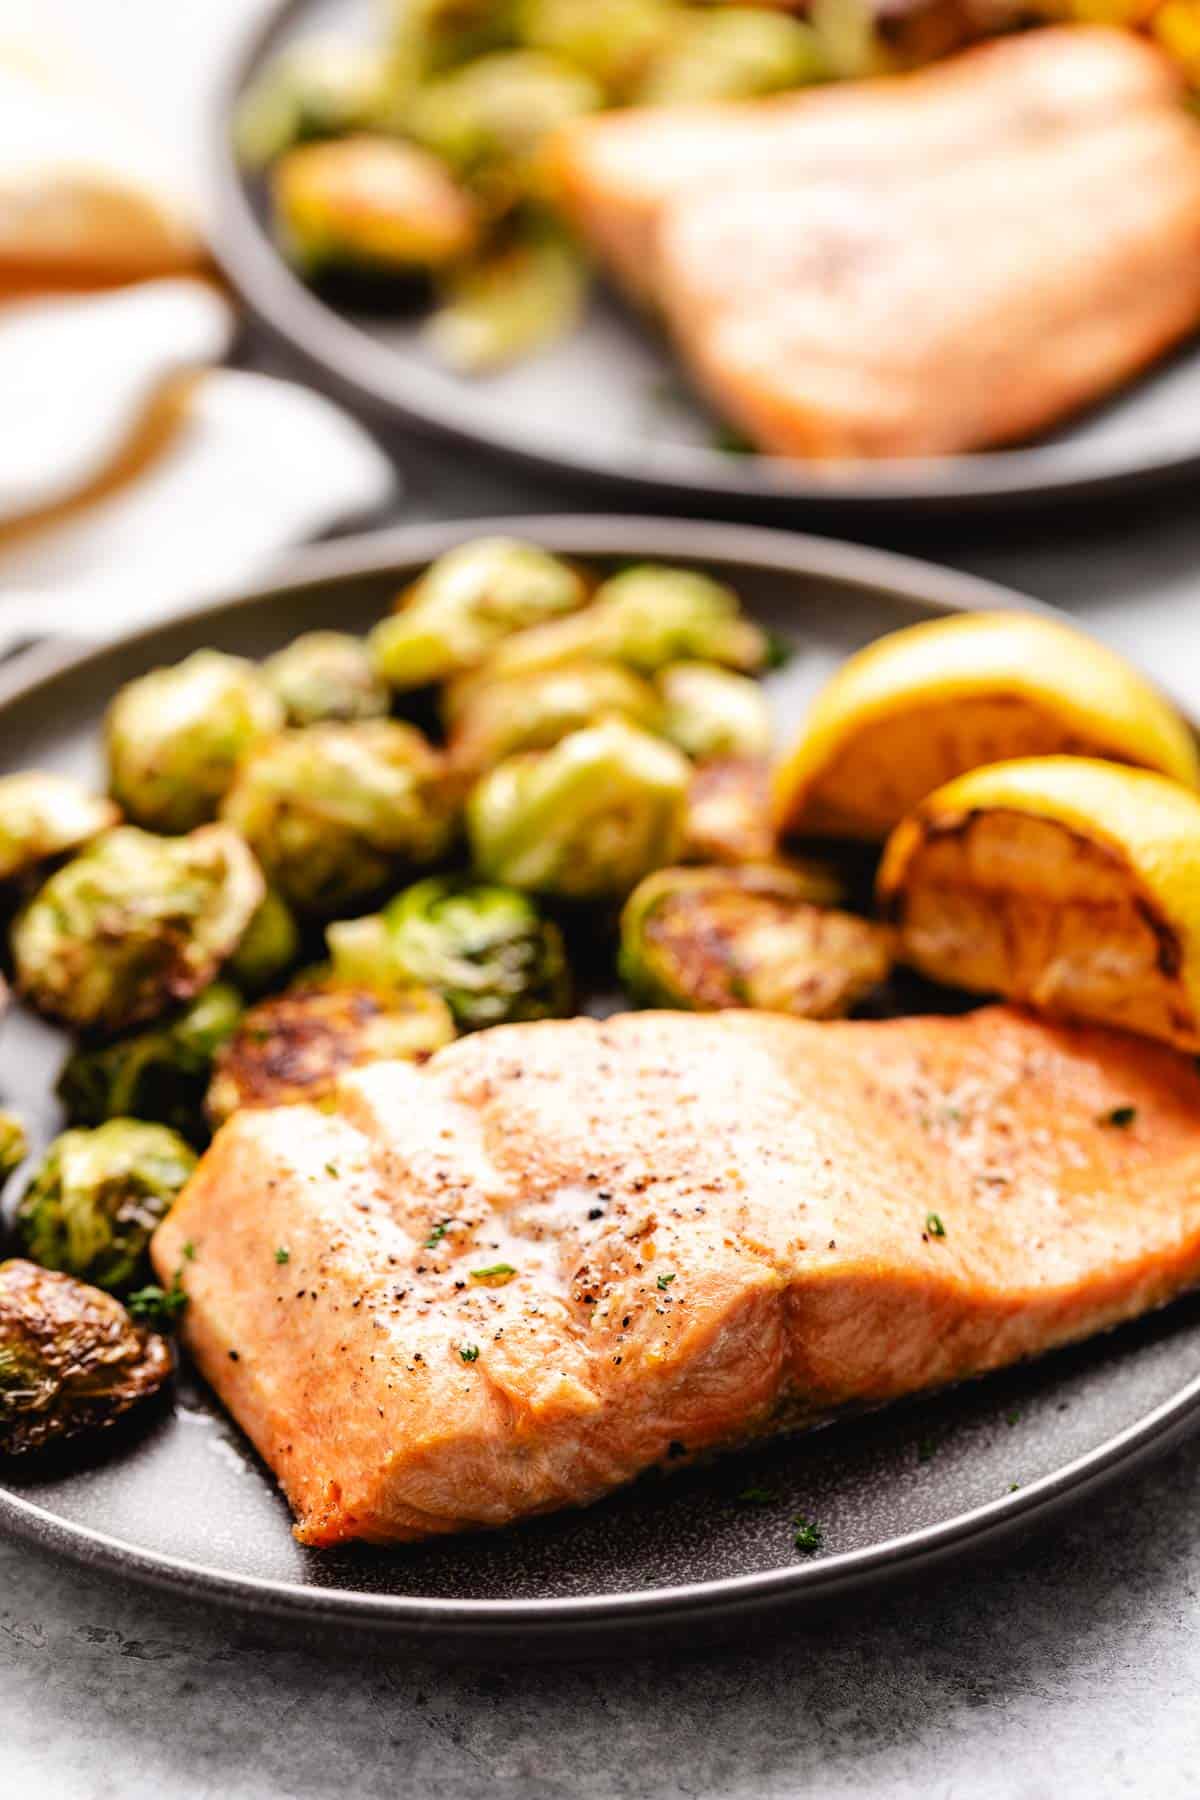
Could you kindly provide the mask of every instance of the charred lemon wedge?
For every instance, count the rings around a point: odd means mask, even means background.
[[[1117,654],[1055,619],[1015,612],[992,612],[935,620],[885,636],[850,658],[818,694],[797,743],[775,772],[772,799],[776,825],[785,832],[879,841],[930,792],[971,769],[1012,759],[1063,754],[1095,757],[1158,771],[1190,786],[1200,786],[1200,762],[1190,728],[1157,691]]]
[[[898,929],[901,958],[931,977],[971,991],[999,994],[1058,1016],[1100,1022],[1173,1043],[1184,1050],[1200,1051],[1200,796],[1163,776],[1095,760],[1057,757],[1016,761],[971,772],[935,791],[892,833],[877,878],[882,912]]]

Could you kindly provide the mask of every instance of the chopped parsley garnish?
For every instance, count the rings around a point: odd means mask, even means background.
[[[470,1278],[476,1282],[493,1285],[504,1285],[516,1275],[516,1268],[507,1263],[501,1262],[470,1271]]]
[[[917,1447],[917,1459],[919,1463],[924,1464],[932,1460],[936,1452],[936,1444],[934,1438],[926,1437],[919,1440]]]
[[[333,1179],[339,1178],[339,1170],[338,1165],[331,1161],[325,1162],[325,1172]]]
[[[934,1212],[926,1214],[925,1231],[928,1236],[935,1238],[945,1238],[946,1232],[943,1222],[938,1214]]]
[[[1127,1128],[1135,1122],[1137,1115],[1137,1108],[1131,1104],[1126,1104],[1115,1107],[1108,1112],[1100,1116],[1097,1122],[1101,1124],[1117,1128]]]
[[[797,1549],[806,1554],[814,1554],[823,1548],[823,1532],[818,1524],[799,1515],[792,1521],[796,1528],[794,1543]]]
[[[659,1275],[657,1279],[657,1288],[661,1291],[666,1291],[676,1278],[675,1273],[665,1273]]]
[[[447,1219],[435,1223],[424,1242],[423,1248],[431,1249],[437,1246],[445,1236],[451,1220]]]
[[[473,1363],[478,1359],[479,1353],[478,1345],[470,1344],[460,1346],[459,1352],[461,1359],[464,1363]]]
[[[287,1264],[290,1260],[290,1252],[288,1248],[281,1246],[276,1248],[274,1255],[275,1262],[280,1265]]]
[[[1019,1408],[1013,1407],[1006,1412],[1005,1417],[1006,1424],[1010,1427],[1015,1426],[1020,1420],[1022,1416],[1021,1412]]]
[[[189,1301],[182,1284],[182,1264],[176,1270],[169,1288],[165,1289],[156,1284],[150,1284],[130,1294],[125,1302],[131,1316],[155,1330],[167,1332]]]
[[[196,1247],[195,1242],[189,1239],[181,1246],[181,1254],[184,1259],[191,1261],[195,1259],[196,1253]]]
[[[773,1503],[776,1497],[773,1491],[765,1487],[751,1486],[741,1491],[737,1496],[738,1504],[757,1506],[764,1506]]]

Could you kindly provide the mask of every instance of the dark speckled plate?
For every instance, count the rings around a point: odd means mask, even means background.
[[[388,1552],[308,1553],[291,1539],[287,1511],[266,1471],[200,1385],[185,1373],[174,1405],[73,1474],[34,1470],[0,1475],[0,1525],[97,1566],[291,1621],[294,1628],[371,1626],[439,1647],[502,1645],[505,1654],[615,1642],[631,1647],[665,1631],[697,1632],[782,1605],[817,1604],[1020,1532],[1142,1462],[1190,1425],[1200,1399],[1200,1303],[1186,1302],[1099,1342],[919,1403],[841,1422],[701,1469],[645,1481],[605,1504],[495,1534]],[[314,625],[367,626],[415,569],[480,526],[456,523],[332,545],[303,555],[275,583],[88,653],[41,649],[0,676],[0,767],[47,766],[96,777],[100,714],[119,683],[205,644],[257,656]],[[883,631],[952,610],[1022,601],[976,580],[871,551],[746,528],[635,520],[564,518],[506,521],[503,527],[598,563],[645,556],[697,561],[728,576],[760,619],[795,645],[796,656],[771,679],[778,714],[785,729],[835,661]],[[63,1046],[59,1033],[18,1010],[4,1021],[3,1097],[33,1118],[43,1141],[59,1124],[49,1095]],[[824,1549],[814,1556],[793,1547],[796,1514],[820,1524]]]

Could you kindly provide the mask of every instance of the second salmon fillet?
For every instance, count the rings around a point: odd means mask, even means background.
[[[280,1479],[305,1544],[411,1540],[591,1502],[652,1465],[785,1430],[848,1402],[874,1403],[983,1372],[1088,1336],[1159,1305],[1200,1281],[1200,1076],[1189,1059],[1119,1034],[1049,1025],[1003,1008],[967,1016],[821,1025],[759,1014],[642,1014],[505,1027],[458,1042],[423,1068],[379,1064],[347,1079],[336,1115],[301,1107],[240,1114],[223,1129],[153,1243],[163,1280],[180,1270],[190,1298],[183,1330],[198,1365]]]

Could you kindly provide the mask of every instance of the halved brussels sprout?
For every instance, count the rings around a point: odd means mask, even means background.
[[[0,777],[0,881],[10,880],[36,869],[41,863],[78,849],[119,821],[119,810],[110,800],[95,796],[73,778],[53,773],[30,771]]]
[[[532,625],[574,611],[586,602],[588,589],[580,573],[564,561],[534,545],[503,537],[488,537],[466,542],[438,558],[398,600],[396,612],[376,626],[368,642],[376,669],[392,688],[405,690],[440,681],[477,665],[505,638]]]
[[[746,99],[823,80],[828,71],[820,39],[810,25],[779,10],[759,6],[727,5],[694,10],[672,45],[652,63],[636,94],[639,103],[652,105]]]
[[[466,679],[460,689],[450,689],[445,698],[451,724],[448,741],[451,755],[457,767],[481,771],[520,751],[549,748],[566,735],[606,717],[622,717],[633,724],[656,729],[659,716],[659,701],[651,686],[620,664],[583,661],[543,672],[496,681]]]
[[[281,733],[245,760],[223,807],[225,819],[245,836],[282,899],[302,913],[330,916],[392,885],[409,867],[427,865],[444,852],[452,838],[457,819],[443,760],[416,728],[397,722],[378,720],[346,725],[327,724]]]
[[[317,275],[342,270],[397,274],[441,269],[467,255],[476,245],[480,226],[476,206],[437,158],[415,145],[384,136],[360,135],[300,146],[282,157],[271,172],[271,195],[281,245],[288,257],[304,271]]]
[[[218,1125],[240,1108],[261,1108],[300,1103],[320,1104],[332,1094],[341,1075],[352,1068],[380,1060],[423,1059],[454,1037],[453,1021],[443,999],[425,988],[344,983],[317,975],[298,982],[287,991],[262,1002],[245,1014],[240,1026],[218,1055],[207,1103],[210,1120]]]
[[[37,1451],[54,1443],[98,1432],[161,1389],[172,1370],[171,1352],[163,1338],[136,1325],[122,1305],[109,1294],[66,1275],[14,1258],[0,1264],[0,1454],[12,1456]]]
[[[769,862],[778,856],[777,839],[771,812],[768,763],[764,757],[713,757],[696,765],[690,782],[682,857],[687,862],[733,864]]]
[[[485,672],[490,677],[533,672],[584,658],[617,660],[648,676],[679,660],[701,660],[753,673],[766,664],[769,648],[764,632],[741,614],[738,598],[731,588],[698,571],[655,565],[638,565],[602,583],[589,606],[567,618],[553,620],[524,631],[496,647]]]
[[[387,687],[376,673],[364,640],[339,631],[321,630],[301,635],[263,664],[262,673],[282,707],[289,726],[304,727],[323,722],[351,722],[387,716],[390,701]]]
[[[623,897],[647,871],[674,860],[681,846],[690,766],[679,752],[663,741],[614,718],[564,737],[551,749],[526,753],[503,761],[477,784],[468,801],[468,832],[477,870],[487,879],[522,889],[581,899]]]
[[[302,944],[300,928],[290,908],[280,895],[269,888],[227,964],[224,972],[244,993],[256,995],[275,985],[298,961]]]
[[[384,10],[392,49],[404,62],[424,72],[455,65],[512,41],[513,0],[385,0]]]
[[[122,687],[109,709],[105,726],[110,792],[131,822],[165,833],[183,832],[214,818],[242,756],[283,725],[282,708],[254,665],[245,659],[201,649],[175,666],[158,669]]]
[[[368,126],[384,108],[389,84],[387,58],[377,49],[333,37],[314,39],[297,44],[275,57],[246,91],[237,108],[234,130],[239,159],[249,168],[261,168],[294,145],[312,139],[336,137]]]
[[[661,869],[644,880],[629,898],[622,916],[619,967],[622,979],[634,995],[648,1004],[696,1010],[748,1007],[815,1019],[840,1017],[888,975],[892,960],[891,935],[886,929],[856,915],[813,904],[823,894],[798,871],[775,867],[746,867],[735,869]]]
[[[537,190],[536,152],[549,133],[572,118],[599,108],[604,102],[604,91],[584,71],[536,50],[501,50],[478,58],[420,87],[407,110],[406,123],[410,135],[465,179],[480,185],[494,205]]]
[[[442,994],[460,1031],[471,1031],[503,1023],[563,1016],[569,1005],[569,973],[560,932],[525,895],[507,887],[450,877],[426,879],[397,896],[377,918],[330,926],[327,935],[335,975],[348,980],[418,982]]]
[[[243,1011],[241,996],[229,983],[219,982],[206,989],[177,1014],[141,1032],[97,1046],[82,1044],[74,1050],[62,1068],[56,1090],[72,1125],[97,1127],[108,1120],[135,1118],[168,1126],[192,1143],[203,1146],[208,1135],[204,1104],[215,1056],[234,1031]]]
[[[19,988],[39,1010],[81,1029],[112,1033],[157,1016],[206,987],[240,941],[265,892],[262,874],[242,839],[225,826],[211,824],[180,838],[159,838],[128,826],[107,833],[49,878],[16,918],[11,945]]]
[[[31,1260],[114,1292],[127,1289],[146,1273],[149,1237],[170,1209],[196,1164],[196,1155],[178,1134],[162,1125],[114,1117],[93,1130],[71,1129],[54,1139],[19,1204],[15,1221],[18,1238]]]
[[[6,1109],[0,1109],[0,1182],[5,1181],[25,1159],[28,1153],[28,1136],[22,1120],[14,1113]]]
[[[675,0],[580,0],[517,0],[517,27],[523,42],[529,47],[556,55],[590,75],[612,100],[631,96],[654,61],[671,49],[689,12]]]
[[[663,704],[662,733],[695,760],[732,756],[765,757],[771,745],[772,727],[770,708],[762,687],[753,679],[705,662],[683,662],[670,665],[657,678]]]
[[[514,235],[449,275],[444,283],[442,302],[429,321],[426,334],[435,353],[447,366],[470,375],[497,369],[565,337],[579,319],[587,290],[588,268],[578,248],[557,232],[542,228]]]

